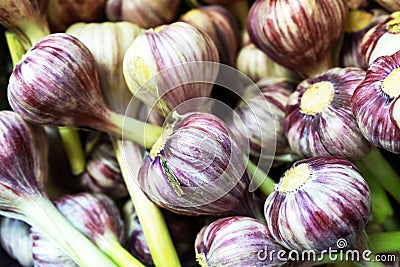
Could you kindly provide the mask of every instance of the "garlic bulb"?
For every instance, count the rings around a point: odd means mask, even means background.
[[[302,0],[290,1],[286,0],[282,1],[274,0],[257,0],[251,7],[248,17],[248,32],[252,41],[256,46],[267,54],[270,58],[283,66],[295,71],[305,77],[311,77],[332,67],[332,56],[334,48],[338,45],[344,31],[345,21],[347,13],[347,7],[344,0]]]
[[[155,109],[165,116],[176,107],[189,99],[204,97],[209,97],[214,82],[218,73],[218,64],[211,64],[201,63],[204,61],[219,62],[218,50],[211,38],[207,35],[187,23],[181,22],[177,22],[172,24],[157,28],[148,30],[139,35],[125,53],[123,70],[125,79],[130,90],[134,95],[145,103],[150,109]],[[182,113],[189,111],[178,111]]]
[[[368,68],[365,78],[356,89],[351,99],[351,109],[354,114],[360,129],[365,138],[374,145],[385,149],[394,153],[400,153],[400,104],[399,100],[400,92],[398,84],[399,79],[400,61],[400,51],[390,56],[383,56],[375,60]]]
[[[337,241],[343,238],[347,244],[347,248],[353,247],[367,224],[371,207],[371,197],[367,182],[363,178],[352,163],[342,157],[319,157],[298,161],[285,173],[278,183],[274,192],[269,195],[265,202],[265,215],[267,226],[275,240],[287,248],[298,251],[311,250],[318,252],[330,248],[337,248]]]
[[[361,47],[361,53],[365,62],[368,66],[380,56],[389,55],[393,54],[399,50],[397,46],[400,40],[400,29],[399,25],[400,17],[400,12],[395,12],[390,14],[386,19],[380,22],[368,31],[364,36],[362,40]]]
[[[250,214],[248,203],[248,189],[249,179],[242,156],[242,152],[239,148],[233,136],[224,123],[217,117],[207,113],[196,112],[179,116],[172,125],[164,129],[164,137],[159,139],[140,169],[138,179],[141,186],[150,199],[158,205],[171,211],[181,214],[193,215],[202,214]]]
[[[204,226],[198,234],[195,243],[196,257],[199,264],[203,267],[223,266],[225,267],[248,266],[278,266],[284,263],[278,257],[278,253],[280,257],[282,252],[286,252],[285,248],[276,242],[271,235],[266,225],[255,219],[248,217],[235,216],[233,217],[227,217],[219,219],[206,226]]]
[[[350,108],[350,102],[354,92],[365,76],[365,71],[357,68],[333,68],[315,77],[304,80],[297,87],[296,91],[292,94],[288,100],[284,122],[284,127],[291,149],[303,157],[324,156],[333,155],[353,159],[357,159],[365,155],[370,149],[370,145],[364,137],[358,127],[357,122]]]
[[[393,12],[398,11],[400,10],[400,1],[398,0],[375,0],[376,4],[377,3],[389,11]]]
[[[128,21],[136,24],[146,29],[169,23],[174,19],[177,14],[180,2],[180,0],[160,0],[156,1],[150,0],[108,0],[106,3],[106,10],[105,10],[108,20],[113,21]]]

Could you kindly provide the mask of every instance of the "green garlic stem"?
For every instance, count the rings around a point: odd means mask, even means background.
[[[73,128],[65,127],[57,127],[66,152],[70,165],[71,170],[73,175],[78,175],[84,172],[86,166],[85,155],[82,146],[78,130]]]
[[[124,266],[135,267],[146,267],[142,263],[131,254],[123,247],[121,245],[118,241],[119,240],[113,240],[107,239],[107,240],[103,242],[99,246],[103,252],[119,266],[124,267]]]
[[[142,162],[142,156],[136,144],[129,142],[113,139],[117,158],[120,165],[122,175],[136,211],[148,244],[151,255],[155,266],[170,267],[179,267],[181,266],[164,218],[159,208],[154,203],[149,200],[140,187],[136,179]],[[125,158],[125,155],[129,155],[129,158]]]
[[[85,162],[85,158],[82,147],[77,130],[75,129],[64,127],[60,127],[59,131],[66,153],[69,161],[72,172],[72,174],[77,175],[82,173],[85,169],[86,164]],[[25,50],[22,46],[18,40],[16,35],[10,32],[6,32],[6,37],[10,53],[14,67],[15,67],[22,58],[25,52]],[[46,32],[38,32],[37,39],[44,37]],[[32,30],[31,32],[36,32]]]
[[[375,175],[369,171],[363,162],[356,162],[356,165],[359,170],[368,183],[371,192],[372,204],[372,212],[374,220],[376,223],[380,224],[384,222],[393,215],[393,209],[389,199],[385,191],[376,179]]]
[[[69,222],[56,208],[47,198],[38,198],[35,202],[27,201],[23,203],[22,210],[27,218],[27,222],[44,234],[55,243],[73,260],[81,267],[91,267],[95,265],[105,267],[118,267],[95,245]]]
[[[155,125],[148,123],[126,116],[113,112],[109,113],[109,121],[114,124],[111,130],[119,137],[129,140],[133,141],[149,149],[151,148],[161,135],[162,129],[160,126]]]
[[[369,234],[369,238],[370,248],[374,253],[387,253],[400,251],[400,231],[393,231],[389,232],[383,232],[379,233]]]
[[[381,154],[378,148],[374,148],[370,153],[363,157],[360,161],[368,170],[370,173],[374,175],[376,180],[399,204],[400,202],[400,178],[397,173]]]
[[[257,181],[262,181],[262,182],[259,188],[264,194],[268,196],[271,193],[275,190],[275,182],[263,171],[254,164],[251,160],[247,160],[247,169],[249,173],[251,179],[253,180],[253,179]]]

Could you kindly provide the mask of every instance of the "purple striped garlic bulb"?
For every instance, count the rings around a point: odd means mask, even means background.
[[[400,153],[400,103],[399,99],[400,95],[399,85],[400,75],[400,51],[392,55],[379,57],[368,68],[365,78],[356,89],[351,100],[351,108],[356,118],[359,127],[362,133],[367,140],[376,146],[383,148],[394,153]]]
[[[248,199],[248,187],[250,180],[247,174],[242,152],[238,146],[233,136],[223,121],[211,114],[198,112],[178,116],[173,124],[165,127],[163,136],[155,144],[140,169],[138,179],[141,187],[151,200],[161,207],[176,213],[188,215],[211,214],[217,215],[228,214],[249,214]]]
[[[0,241],[1,245],[8,255],[17,261],[21,266],[25,267],[29,267],[33,266],[32,247],[32,240],[30,234],[30,226],[24,222],[20,220],[6,217],[0,217]]]
[[[273,78],[264,78],[256,84],[260,91],[254,93],[253,86],[248,87],[244,93],[244,97],[237,107],[235,107],[235,115],[229,125],[232,132],[236,135],[238,140],[249,142],[250,150],[250,155],[256,161],[260,160],[260,165],[264,169],[269,167],[266,163],[271,161],[274,156],[279,156],[291,152],[284,133],[283,122],[285,114],[286,104],[295,87],[295,84],[285,79]]]
[[[109,142],[102,142],[94,148],[86,165],[86,172],[79,177],[80,186],[88,191],[95,193],[102,193],[115,199],[126,197],[128,194],[114,150],[113,145]]]
[[[49,34],[50,32],[46,16],[46,10],[47,0],[21,0],[17,1],[11,0],[2,0],[0,3],[0,24],[2,24],[9,30],[16,35],[19,41],[25,50],[27,50],[43,37]]]
[[[74,23],[79,22],[96,22],[103,21],[105,16],[104,12],[106,0],[67,0],[69,1],[61,0],[48,0],[47,11],[49,24],[53,32],[64,32],[68,27]]]
[[[70,126],[77,127],[86,126],[115,135],[121,136],[124,129],[124,136],[146,146],[151,146],[161,133],[159,128],[122,115],[110,110],[105,103],[101,91],[95,62],[93,56],[86,46],[76,38],[67,34],[60,33],[46,36],[25,54],[21,62],[17,64],[10,78],[8,86],[8,99],[11,107],[25,119],[33,123],[60,126]],[[124,122],[127,127],[123,127]]]
[[[361,47],[361,53],[365,62],[368,66],[378,58],[381,56],[391,55],[399,50],[398,45],[400,41],[400,28],[399,24],[400,20],[400,11],[391,14],[384,20],[380,22],[368,31],[364,36],[362,40]]]
[[[281,256],[282,252],[286,253],[286,249],[274,240],[269,231],[266,225],[253,218],[238,216],[232,216],[219,219],[204,227],[200,231],[197,236],[195,243],[196,258],[201,267],[223,266],[227,267],[246,266],[278,266],[284,264],[278,257],[278,251]]]
[[[265,201],[265,216],[268,228],[275,240],[282,245],[289,249],[298,251],[311,250],[318,252],[330,248],[344,248],[337,245],[338,240],[346,240],[347,248],[353,247],[358,240],[368,221],[371,207],[371,198],[368,185],[356,168],[350,161],[340,157],[327,156],[329,157],[319,157],[297,161],[282,177],[274,190]]]
[[[344,0],[257,0],[251,8],[248,17],[248,32],[252,42],[272,59],[283,66],[295,71],[304,77],[311,77],[332,67],[332,55],[343,34],[346,20],[347,11],[347,7]]]
[[[112,110],[121,114],[125,113],[132,96],[125,82],[122,69],[124,54],[133,41],[143,30],[137,25],[127,22],[120,22],[86,23],[80,22],[72,25],[66,30],[66,33],[76,37],[90,50],[94,58],[99,76],[100,87],[104,98],[107,104]]]
[[[68,220],[71,224],[87,237],[102,250],[107,254],[112,249],[111,246],[120,246],[118,242],[122,242],[124,237],[123,224],[119,211],[114,202],[104,194],[79,193],[75,195],[66,195],[54,201],[56,207]],[[77,266],[55,243],[50,240],[41,232],[33,228],[32,234],[33,244],[33,255],[35,266]]]
[[[130,90],[134,96],[144,102],[149,108],[157,110],[166,117],[170,111],[187,100],[202,97],[209,97],[211,93],[212,87],[218,73],[219,65],[202,63],[203,61],[210,62],[219,62],[218,50],[211,38],[206,34],[187,23],[181,22],[178,22],[148,30],[139,35],[125,53],[123,70],[125,79]]]
[[[238,22],[231,12],[226,7],[215,5],[210,6],[206,6],[191,10],[183,15],[180,19],[182,21],[188,23],[209,35],[214,42],[218,50],[221,63],[235,67],[236,58],[238,50],[240,35],[240,31]]]
[[[156,1],[150,0],[108,0],[106,3],[106,10],[105,10],[107,19],[111,21],[128,21],[136,24],[146,29],[170,23],[176,16],[179,8],[180,0],[160,0]]]
[[[348,14],[347,21],[340,54],[340,58],[341,66],[346,67],[357,67],[365,70],[368,66],[363,57],[361,51],[361,45],[364,35],[373,27],[380,22],[387,18],[388,14],[385,10],[379,9],[371,9],[367,10],[350,10]]]
[[[352,159],[357,159],[365,155],[370,149],[370,145],[364,137],[358,127],[356,119],[353,114],[350,107],[350,102],[354,92],[365,76],[365,71],[357,68],[333,68],[315,77],[306,79],[299,84],[295,92],[291,95],[287,104],[286,112],[284,122],[284,127],[291,149],[300,155],[305,157],[326,156],[340,156]]]

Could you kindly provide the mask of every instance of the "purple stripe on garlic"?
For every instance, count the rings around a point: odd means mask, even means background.
[[[369,218],[371,206],[371,198],[368,185],[352,163],[342,157],[317,157],[296,162],[283,176],[278,183],[274,192],[269,195],[265,202],[265,216],[269,230],[274,238],[283,246],[297,251],[312,250],[319,252],[330,247],[335,248],[337,242],[341,237],[346,240],[349,248],[355,245]]]

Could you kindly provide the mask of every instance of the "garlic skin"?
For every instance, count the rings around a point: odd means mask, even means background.
[[[302,160],[295,163],[283,176],[272,193],[266,198],[264,210],[268,228],[276,241],[287,248],[298,251],[311,250],[318,252],[330,248],[335,248],[338,240],[343,237],[347,242],[347,248],[351,248],[355,245],[369,218],[371,206],[371,198],[368,185],[352,163],[344,158],[328,156]]]
[[[143,30],[137,25],[127,22],[118,22],[88,23],[79,22],[72,25],[66,30],[66,33],[76,37],[89,49],[93,56],[96,64],[101,89],[107,104],[113,111],[124,114],[132,96],[124,80],[122,68],[124,55],[126,51],[133,41]]]
[[[8,88],[8,99],[12,108],[27,120],[39,124],[73,126],[80,126],[88,123],[103,124],[107,111],[101,94],[96,66],[91,52],[77,39],[71,35],[61,34],[52,34],[44,38],[25,54],[24,58],[15,68],[10,78]]]
[[[253,43],[249,42],[249,43],[243,46],[240,50],[237,57],[237,69],[246,75],[255,82],[257,82],[264,78],[291,78],[296,76],[293,72],[282,66],[278,64],[270,58],[262,51],[256,47]]]
[[[198,234],[195,243],[196,257],[199,264],[203,267],[222,266],[226,267],[247,266],[278,266],[284,264],[277,257],[279,251],[285,251],[285,248],[277,243],[272,237],[266,225],[255,219],[248,217],[234,216],[219,219],[206,226],[204,226]],[[268,257],[268,252],[274,251],[272,257]]]
[[[106,0],[70,0],[66,1],[62,0],[48,0],[47,11],[49,24],[52,32],[63,32],[71,25],[76,22],[96,22],[104,20],[104,12]]]
[[[355,90],[365,77],[365,71],[357,68],[333,68],[315,77],[304,80],[297,86],[296,91],[292,94],[288,100],[284,122],[284,129],[288,139],[289,144],[292,150],[305,157],[326,156],[340,156],[351,159],[357,159],[365,155],[372,148],[363,136],[359,128],[356,120],[350,108],[350,102]]]
[[[249,34],[252,42],[260,49],[266,53],[270,58],[283,66],[297,72],[304,77],[311,77],[332,67],[331,57],[343,34],[346,20],[347,8],[344,0],[309,0],[305,1],[299,0],[293,1],[286,0],[282,1],[274,0],[257,0],[252,6],[249,12],[247,28]]]
[[[75,195],[66,195],[54,201],[56,207],[69,221],[75,227],[99,247],[103,249],[109,240],[115,240],[120,241],[124,238],[123,225],[118,209],[112,200],[105,195],[101,194],[80,193]],[[32,237],[34,241],[33,245],[33,249],[35,266],[77,266],[54,242],[50,241],[47,237],[37,230],[32,230]]]
[[[150,199],[159,206],[179,214],[190,215],[198,215],[203,214],[212,215],[235,214],[249,214],[248,197],[248,191],[249,179],[243,159],[242,152],[238,146],[232,134],[222,120],[212,114],[197,112],[181,115],[170,127],[164,129],[164,137],[157,142],[144,162],[140,169],[138,179],[140,186]]]
[[[377,3],[386,9],[391,12],[395,12],[400,10],[400,1],[398,0],[375,0],[376,4]]]
[[[47,0],[21,0],[17,1],[11,0],[2,0],[0,3],[0,24],[2,24],[9,30],[15,34],[25,50],[27,50],[44,36],[48,35],[50,32],[48,23],[46,17],[46,10]]]
[[[148,0],[108,0],[106,3],[106,8],[105,10],[107,19],[111,21],[128,21],[136,24],[146,29],[170,23],[174,19],[177,14],[180,3],[180,0],[160,0],[156,1]]]
[[[256,84],[261,92],[250,92],[254,89],[253,86],[248,87],[244,93],[244,97],[237,107],[234,108],[237,115],[233,117],[229,125],[231,130],[237,136],[237,140],[242,140],[250,143],[250,156],[255,159],[260,160],[260,164],[263,169],[264,164],[271,161],[274,156],[282,155],[290,151],[288,143],[284,133],[283,122],[285,114],[286,104],[295,87],[295,84],[285,79],[273,78],[264,78]]]
[[[48,143],[45,132],[41,126],[33,125],[23,120],[17,113],[10,111],[0,111],[0,160],[4,166],[9,166],[6,168],[0,168],[0,206],[0,214],[10,216],[16,211],[15,217],[20,211],[20,207],[27,198],[37,199],[43,197],[44,187],[44,183],[47,178],[47,171]]]
[[[364,36],[362,40],[361,47],[361,53],[365,62],[368,66],[378,58],[381,56],[391,55],[400,50],[396,47],[400,41],[400,27],[398,26],[400,19],[400,12],[395,12],[390,14],[386,19],[380,22],[368,31]]]
[[[29,267],[33,266],[32,249],[32,241],[30,235],[30,226],[22,221],[20,220],[4,217],[0,218],[0,239],[1,245],[8,254],[14,259],[18,261],[21,266],[25,267]]]
[[[144,32],[137,37],[127,51],[124,58],[123,69],[125,79],[130,90],[134,96],[142,101],[150,108],[155,109],[165,116],[176,107],[189,99],[201,97],[209,97],[214,82],[218,73],[218,64],[210,64],[206,69],[204,64],[196,62],[203,61],[219,62],[218,50],[211,38],[186,22],[177,22],[155,29],[151,29]],[[195,81],[207,81],[210,83],[198,82]]]
[[[340,54],[340,65],[344,67],[357,67],[363,69],[367,69],[368,66],[365,61],[362,55],[361,50],[361,44],[364,36],[369,30],[380,22],[387,18],[388,14],[385,10],[381,9],[371,9],[367,10],[350,10],[348,14],[347,21]]]
[[[193,9],[182,15],[180,19],[182,21],[188,23],[209,35],[214,42],[218,50],[221,63],[235,67],[236,58],[238,50],[240,34],[240,31],[238,22],[231,12],[225,7],[216,5],[197,8],[199,9]]]
[[[365,79],[359,85],[354,92],[351,102],[351,109],[355,116],[359,127],[362,133],[367,140],[376,146],[383,148],[394,153],[400,153],[400,104],[399,100],[400,92],[398,88],[400,61],[400,51],[390,56],[383,56],[373,61],[367,70]]]
[[[111,142],[103,142],[97,146],[91,154],[86,166],[86,172],[78,178],[81,187],[93,193],[102,193],[114,199],[117,199],[128,196],[128,192],[126,188],[116,156]]]

